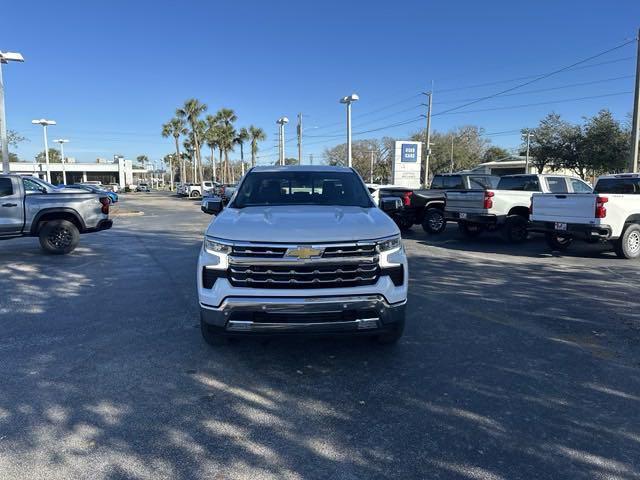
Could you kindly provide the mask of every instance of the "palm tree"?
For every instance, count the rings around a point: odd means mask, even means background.
[[[176,160],[180,161],[181,157],[179,143],[179,139],[181,135],[186,135],[188,132],[182,119],[177,117],[176,116],[162,126],[162,136],[167,139],[170,135],[174,138],[176,153]],[[171,174],[170,179],[170,187],[173,192],[174,186],[174,174],[172,165],[170,163],[170,170]],[[185,174],[184,162],[180,162],[182,166],[181,173],[181,181],[184,182]]]
[[[211,115],[207,115],[205,120],[206,124],[206,128],[204,136],[206,142],[210,149],[211,153],[212,176],[212,180],[215,181],[217,180],[216,172],[215,153],[215,149],[219,147],[219,129],[220,127],[215,116]],[[222,156],[222,152],[220,149],[220,153]]]
[[[224,161],[223,176],[226,182],[231,181],[231,172],[228,157],[228,151],[233,149],[234,141],[236,134],[232,124],[237,120],[237,116],[232,109],[225,108],[221,108],[215,115],[216,120],[220,127],[221,149],[221,157],[224,152],[225,159]]]
[[[249,138],[249,133],[247,129],[243,127],[238,132],[234,139],[234,143],[240,146],[241,160],[241,175],[244,175],[245,170],[244,163],[244,157],[243,150],[244,144]]]
[[[193,98],[185,101],[184,105],[176,110],[176,115],[188,122],[191,128],[193,145],[195,152],[195,160],[199,166],[200,177],[202,180],[203,170],[200,155],[200,143],[202,126],[199,119],[200,115],[207,110],[207,105],[200,102],[199,100]],[[196,179],[194,179],[194,183],[196,183]]]
[[[251,143],[252,167],[255,167],[256,163],[256,156],[258,149],[258,142],[266,140],[266,135],[262,129],[258,127],[251,125],[248,129],[249,138]]]

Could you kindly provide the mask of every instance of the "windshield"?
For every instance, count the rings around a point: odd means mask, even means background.
[[[369,195],[363,184],[357,175],[351,172],[295,171],[273,171],[271,172],[251,172],[243,181],[231,206],[235,208],[242,208],[252,206],[299,205],[320,205],[353,206],[368,208],[373,206]]]

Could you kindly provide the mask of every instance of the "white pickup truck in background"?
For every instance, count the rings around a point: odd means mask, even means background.
[[[446,191],[446,197],[445,216],[447,220],[457,222],[460,230],[466,237],[475,237],[484,231],[494,231],[502,227],[507,239],[514,243],[526,241],[527,237],[527,228],[531,198],[534,193],[589,193],[593,190],[590,185],[576,177],[550,174],[522,174],[501,177],[496,188],[484,190],[480,189],[461,191]]]
[[[545,233],[548,245],[555,250],[565,250],[575,238],[591,242],[610,240],[618,257],[631,259],[640,257],[640,174],[618,174],[599,177],[592,194],[576,194],[534,195],[532,199],[532,210],[530,230]]]

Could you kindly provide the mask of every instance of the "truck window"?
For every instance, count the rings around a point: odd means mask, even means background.
[[[469,176],[469,183],[471,189],[492,189],[496,187],[498,183],[499,179],[498,177],[488,176]]]
[[[237,208],[256,206],[293,205],[320,205],[353,206],[368,208],[373,206],[370,195],[356,174],[349,172],[315,171],[304,172],[294,171],[270,171],[265,172],[252,172],[245,177],[237,192],[232,207]]]
[[[568,193],[568,187],[566,181],[564,177],[546,177],[546,182],[550,193]]]
[[[444,189],[444,180],[442,176],[435,176],[432,181],[430,188],[433,189]]]
[[[594,189],[594,193],[626,194],[640,194],[640,178],[633,177],[631,178],[612,178],[602,179],[598,181]]]
[[[513,177],[502,177],[499,182],[497,188],[499,190],[531,191],[540,191],[539,181],[537,176],[515,176]]]
[[[45,190],[45,188],[37,182],[28,178],[23,178],[23,182],[24,188],[26,193],[43,193]]]
[[[569,180],[571,184],[574,193],[591,193],[592,191],[592,187],[583,181],[579,179],[575,178],[573,178]]]
[[[12,182],[10,178],[0,178],[0,197],[8,196],[13,194],[13,187]]]

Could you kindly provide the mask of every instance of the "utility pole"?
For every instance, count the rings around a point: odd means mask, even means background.
[[[640,30],[639,28],[637,41],[638,41],[637,49],[636,72],[635,89],[632,134],[632,172],[638,172],[640,132]]]
[[[423,185],[426,189],[428,187],[429,167],[430,156],[430,152],[431,142],[430,144],[431,117],[433,97],[433,81],[431,91],[424,94],[428,96],[427,112],[426,119],[426,127],[425,150],[426,148],[425,157],[425,173]]]
[[[455,135],[456,134],[452,133],[451,140],[450,160],[450,173],[453,173],[454,165],[453,153],[454,149],[454,141]]]
[[[8,137],[6,123],[3,79],[2,74],[2,65],[12,61],[24,62],[24,59],[20,53],[12,52],[4,52],[0,51],[0,154],[2,162],[2,170],[5,175],[10,173],[8,145]]]
[[[526,138],[526,153],[525,170],[525,174],[529,174],[530,154],[530,140],[533,135],[528,129],[526,134],[522,134],[527,137]]]
[[[370,150],[371,157],[370,162],[370,183],[373,184],[374,182],[373,177],[374,159],[374,150]]]
[[[298,116],[297,134],[298,142],[298,162],[300,166],[302,163],[302,113],[299,113]]]

